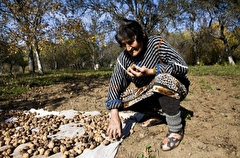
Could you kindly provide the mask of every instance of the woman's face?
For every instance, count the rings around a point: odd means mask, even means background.
[[[124,40],[120,43],[122,43],[122,46],[131,56],[136,57],[138,55],[139,55],[143,48],[143,42],[138,42],[135,37],[131,39]]]

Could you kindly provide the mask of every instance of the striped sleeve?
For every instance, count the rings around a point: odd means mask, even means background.
[[[122,92],[129,86],[130,82],[126,77],[127,76],[125,71],[126,69],[124,66],[123,60],[120,61],[119,58],[118,59],[115,66],[114,71],[111,77],[108,89],[108,94],[106,103],[106,107],[108,110],[116,108],[118,109],[122,107],[121,96]]]
[[[188,71],[188,67],[186,63],[180,54],[175,50],[172,47],[169,43],[164,40],[161,45],[159,50],[160,60],[162,61],[161,66],[161,72],[165,72],[169,73],[174,76],[182,76],[186,75]]]

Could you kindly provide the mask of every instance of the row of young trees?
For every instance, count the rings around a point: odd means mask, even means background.
[[[114,64],[117,56],[121,50],[114,40],[114,31],[117,26],[118,19],[125,17],[139,21],[149,35],[156,34],[160,34],[166,37],[168,41],[181,53],[189,64],[213,64],[221,62],[227,62],[233,66],[240,58],[240,0],[219,0],[215,1],[195,0],[161,0],[157,1],[153,0],[102,0],[98,1],[86,0],[54,0],[50,1],[46,0],[0,0],[0,47],[0,67],[3,67],[4,63],[8,64],[11,72],[14,65],[22,66],[23,73],[27,66],[30,73],[35,72],[35,64],[40,74],[44,74],[44,69],[49,69],[72,68],[77,69],[92,68],[97,63],[104,67]]]

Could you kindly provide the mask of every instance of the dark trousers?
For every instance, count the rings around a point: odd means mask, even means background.
[[[123,110],[128,110],[142,113],[148,115],[153,115],[157,114],[160,109],[162,109],[162,112],[170,116],[173,116],[179,113],[180,109],[180,100],[156,93],[152,96],[141,101]]]

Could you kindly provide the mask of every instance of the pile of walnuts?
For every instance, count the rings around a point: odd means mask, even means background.
[[[107,145],[111,143],[109,140],[104,138],[103,136],[106,132],[108,124],[109,116],[106,112],[96,116],[87,115],[83,112],[77,112],[73,118],[66,118],[62,115],[48,115],[41,117],[35,117],[38,113],[28,113],[25,111],[1,111],[0,114],[2,118],[0,118],[0,157],[10,158],[15,148],[22,144],[27,144],[21,151],[22,157],[27,158],[35,155],[39,155],[50,156],[57,153],[62,152],[65,157],[75,157],[79,155],[86,149],[93,149],[101,144]],[[55,139],[48,137],[55,134],[60,131],[59,130],[60,125],[68,124],[69,123],[73,123],[79,127],[84,127],[84,132],[81,136],[65,137],[61,139]],[[13,117],[18,119],[12,122],[5,122],[3,116],[8,117]]]

